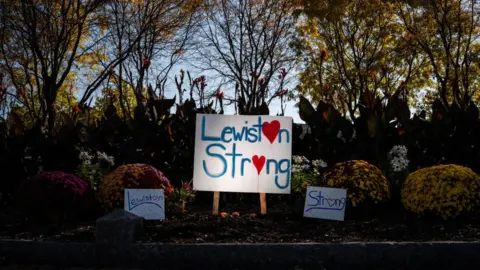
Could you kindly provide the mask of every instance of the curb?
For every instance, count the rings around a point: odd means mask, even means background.
[[[134,267],[144,269],[189,269],[193,268],[206,269],[256,269],[260,268],[279,269],[410,269],[474,269],[480,265],[480,242],[392,242],[370,243],[359,242],[345,243],[319,243],[213,244],[182,244],[138,243],[120,246],[102,245],[91,243],[67,243],[12,240],[0,240],[0,259],[8,263],[37,264],[77,267],[91,266],[104,267]]]

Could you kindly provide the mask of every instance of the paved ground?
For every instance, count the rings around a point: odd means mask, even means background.
[[[11,264],[13,265],[0,265],[0,269],[3,270],[137,270],[142,268],[88,268],[84,268],[80,267],[70,268],[50,266],[27,265],[15,265]],[[299,267],[295,267],[297,268],[293,268],[290,270],[303,270],[303,268]],[[324,270],[326,269],[322,269],[318,268],[314,270]]]
[[[142,268],[135,269],[137,268],[87,268],[77,267],[73,268],[63,267],[48,266],[28,265],[16,265],[10,264],[12,265],[0,265],[0,269],[3,270],[137,270]],[[297,267],[296,268],[292,268],[292,270],[303,270],[303,268]],[[314,269],[317,270],[326,270],[324,269]]]
[[[23,265],[11,264],[9,265],[0,265],[0,269],[3,270],[114,270],[112,269],[119,270],[137,270],[133,268],[94,268],[74,267],[73,268],[67,267],[59,267],[44,265],[45,266],[33,265]]]

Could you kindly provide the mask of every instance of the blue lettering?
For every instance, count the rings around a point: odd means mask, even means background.
[[[275,167],[274,166],[275,170],[275,174],[278,174],[278,164],[276,160],[272,159],[268,159],[267,162],[267,171],[266,169],[267,174],[270,174],[270,164],[272,164],[273,163]]]
[[[140,199],[138,198],[130,199],[130,194],[127,190],[127,201],[129,202],[128,207],[129,211],[135,208],[145,204],[149,204],[154,205],[162,209],[162,206],[159,204],[151,202],[148,202],[149,200],[151,201],[152,196],[151,194],[148,196],[142,196],[142,198]],[[155,197],[162,198],[161,196],[153,196]]]
[[[251,125],[255,128],[256,126],[257,130],[258,138],[258,142],[261,142],[262,135],[261,137],[262,132],[262,128],[263,126],[261,117],[259,115],[258,119],[258,123],[254,125]]]
[[[206,118],[204,115],[202,118],[202,135],[201,140],[204,141],[219,141],[222,139],[218,137],[205,136],[206,123]]]
[[[236,157],[243,156],[243,154],[237,154],[236,151],[236,143],[233,143],[232,153],[227,153],[224,155],[228,156],[232,156],[232,178],[235,178]]]
[[[234,138],[235,141],[242,141],[242,139],[244,136],[247,130],[246,126],[241,129],[241,133],[237,132],[236,132],[235,128],[233,128]]]
[[[280,129],[279,131],[278,142],[281,143],[282,141],[282,133],[285,133],[286,135],[286,143],[289,143],[290,141],[290,134],[288,130],[284,129]]]
[[[344,209],[346,204],[346,198],[335,199],[331,198],[324,197],[321,192],[322,191],[314,191],[316,190],[309,192],[309,198],[316,200],[318,202],[315,204],[310,204],[307,206],[312,206],[307,209],[304,211],[308,212],[312,210],[325,210],[340,211]],[[318,192],[318,195],[314,194]]]
[[[277,167],[277,170],[279,170],[281,174],[286,174],[286,178],[285,185],[280,185],[278,179],[278,175],[275,176],[275,185],[280,189],[284,189],[288,187],[290,183],[290,159],[281,159]],[[282,169],[282,165],[285,164],[286,166],[286,168]]]
[[[217,144],[212,144],[207,147],[206,150],[207,155],[210,156],[215,157],[221,160],[223,165],[223,170],[218,174],[213,174],[208,171],[210,170],[207,170],[206,162],[207,161],[203,160],[203,168],[205,173],[210,177],[214,178],[218,178],[222,176],[226,173],[227,167],[227,163],[225,159],[221,154],[217,154],[210,152],[210,148],[215,147],[219,147],[224,150],[226,150],[226,148],[221,144],[215,143]]]
[[[308,206],[316,206],[320,204],[320,200],[317,198],[313,196],[312,197],[312,193],[313,193],[317,192],[314,190],[309,192],[309,197],[312,199],[316,200],[318,202],[315,204],[308,204]]]
[[[256,133],[258,131],[254,128],[249,128],[247,132],[247,141],[251,143],[255,143],[258,139],[258,137]]]
[[[247,162],[251,163],[251,160],[248,158],[243,158],[241,161],[241,176],[244,176],[244,168],[245,162]]]
[[[225,135],[232,134],[233,134],[233,132],[232,128],[227,126],[228,127],[225,127],[222,131],[221,139],[224,143],[228,143],[232,141],[232,139],[231,138],[227,140]]]

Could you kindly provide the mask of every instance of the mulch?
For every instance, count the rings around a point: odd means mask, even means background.
[[[390,213],[386,216],[380,216],[373,218],[359,218],[347,219],[342,222],[304,218],[287,205],[277,205],[271,206],[267,215],[263,216],[257,213],[258,208],[246,206],[230,207],[230,215],[224,217],[212,216],[208,205],[191,208],[186,214],[167,215],[167,219],[163,221],[146,221],[144,233],[140,242],[186,243],[252,243],[313,242],[327,243],[352,242],[415,241],[419,242],[430,241],[480,241],[480,217],[451,221],[410,219],[402,213]],[[4,211],[0,215],[0,239],[24,239],[42,241],[80,242],[95,242],[95,230],[94,221],[54,227],[47,225],[43,226],[19,223]],[[231,216],[234,211],[239,213],[239,216]]]

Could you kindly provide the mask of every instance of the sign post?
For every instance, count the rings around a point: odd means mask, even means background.
[[[231,192],[260,193],[261,214],[266,214],[266,194],[290,194],[292,139],[292,117],[266,116],[250,116],[236,115],[232,116],[211,114],[197,114],[196,124],[194,166],[193,189],[199,191],[210,191],[214,192],[213,214],[218,214],[218,197],[217,192]]]
[[[213,202],[213,207],[212,214],[214,215],[218,215],[219,211],[220,192],[214,192],[213,195],[214,195]]]
[[[267,211],[266,196],[266,194],[264,193],[260,193],[260,205],[261,213],[262,215],[266,215]]]

